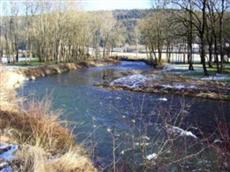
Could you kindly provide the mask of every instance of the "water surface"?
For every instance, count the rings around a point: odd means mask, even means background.
[[[71,122],[75,127],[74,134],[75,132],[77,142],[86,146],[90,151],[95,162],[104,169],[110,166],[113,158],[113,149],[116,153],[116,160],[120,162],[137,164],[133,166],[138,166],[139,159],[138,156],[140,150],[137,150],[138,145],[142,136],[155,140],[156,136],[160,139],[159,126],[166,119],[171,122],[168,118],[170,114],[174,120],[178,114],[182,114],[183,118],[183,124],[178,121],[173,124],[195,132],[199,136],[198,127],[205,133],[209,133],[215,131],[215,126],[221,118],[229,118],[230,104],[226,102],[218,102],[209,100],[176,96],[168,95],[162,95],[130,92],[128,91],[113,91],[93,86],[97,83],[102,82],[105,77],[109,77],[109,74],[119,72],[117,71],[139,70],[143,71],[154,70],[152,67],[140,62],[122,62],[121,64],[102,67],[89,68],[58,75],[50,76],[33,81],[27,82],[23,88],[19,91],[19,95],[28,96],[34,95],[37,99],[41,99],[48,94],[52,93],[54,108],[60,108],[64,111],[62,118]],[[126,156],[126,152],[132,149],[136,150],[137,154],[133,153],[134,154],[132,158]],[[152,152],[154,148],[147,150],[146,155]]]

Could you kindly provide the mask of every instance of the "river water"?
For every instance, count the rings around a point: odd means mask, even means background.
[[[64,120],[68,120],[74,128],[77,143],[84,145],[88,150],[96,165],[103,170],[110,170],[114,161],[121,166],[120,171],[137,171],[141,168],[141,164],[150,153],[157,152],[159,144],[154,144],[163,140],[166,132],[162,132],[164,124],[167,123],[190,131],[198,137],[202,137],[216,131],[216,127],[222,120],[229,121],[230,103],[178,96],[168,95],[148,94],[125,91],[113,91],[96,87],[95,84],[103,81],[104,77],[121,71],[138,70],[142,71],[155,70],[151,67],[141,62],[124,62],[120,64],[103,67],[88,68],[58,75],[50,76],[33,81],[27,82],[19,92],[20,95],[32,98],[41,99],[51,94],[53,101],[53,108],[63,109],[63,115],[60,117]]]

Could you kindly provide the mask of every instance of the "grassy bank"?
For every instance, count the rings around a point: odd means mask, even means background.
[[[166,69],[168,65],[169,66],[173,66],[175,68],[168,71],[174,73],[178,73],[183,76],[188,77],[200,79],[204,77],[203,69],[201,64],[194,64],[194,71],[189,71],[188,68],[188,64],[175,64],[167,65],[166,63]],[[223,72],[223,75],[228,76],[230,77],[230,64],[225,64]],[[212,68],[208,68],[209,75],[212,76],[216,76],[217,71],[215,66],[214,64]],[[230,80],[225,80],[228,81]]]
[[[138,73],[134,72],[130,72],[117,74],[113,76],[110,76],[109,80],[97,85],[100,86],[116,90],[126,90],[138,92],[159,94],[176,95],[194,97],[208,99],[219,100],[223,100],[230,101],[229,91],[230,92],[229,82],[224,82],[208,80],[202,80],[197,78],[193,78],[180,74],[175,74],[172,72],[167,72],[159,70],[155,70],[151,71]]]
[[[91,60],[74,63],[69,63],[51,64],[47,65],[42,63],[39,65],[23,67],[25,65],[19,66],[21,65],[17,65],[20,69],[16,71],[26,77],[26,79],[33,80],[37,78],[63,73],[87,67],[96,67],[103,66],[111,64],[115,64],[119,62],[117,60],[109,59],[103,59],[99,60]]]
[[[13,162],[8,162],[10,167],[17,171],[28,172],[60,172],[85,171],[89,172],[93,171],[97,171],[94,167],[83,148],[75,144],[75,139],[67,125],[67,123],[60,120],[59,118],[60,112],[51,110],[51,102],[48,98],[40,102],[33,101],[25,103],[24,98],[16,96],[16,87],[20,85],[24,80],[24,76],[17,72],[9,71],[4,70],[4,67],[0,66],[1,71],[0,74],[0,118],[0,143],[6,143],[19,145],[19,149],[16,153]]]

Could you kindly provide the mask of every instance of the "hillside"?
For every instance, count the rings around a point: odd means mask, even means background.
[[[125,36],[125,42],[130,45],[136,44],[135,43],[135,29],[139,21],[148,15],[149,15],[152,10],[150,9],[143,10],[141,9],[134,9],[132,10],[116,10],[112,11],[115,18],[120,22],[121,22],[124,27],[126,32],[125,33],[124,38]]]

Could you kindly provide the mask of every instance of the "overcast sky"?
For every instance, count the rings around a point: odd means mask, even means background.
[[[152,5],[153,0],[62,0],[65,1],[72,1],[76,2],[76,3],[79,8],[80,5],[80,9],[89,11],[96,10],[106,10],[125,9],[147,9],[152,7],[151,3]],[[0,0],[0,16],[4,15],[8,15],[10,14],[10,10],[11,4],[16,4],[16,5],[20,10],[19,14],[23,15],[24,13],[25,8],[23,4],[23,0]],[[44,0],[42,1],[54,2],[55,4],[55,0]],[[37,0],[32,0],[35,1],[39,1]]]
[[[142,9],[151,8],[151,0],[80,0],[82,1],[81,4],[82,4],[81,7],[86,10],[106,10],[123,9]]]

